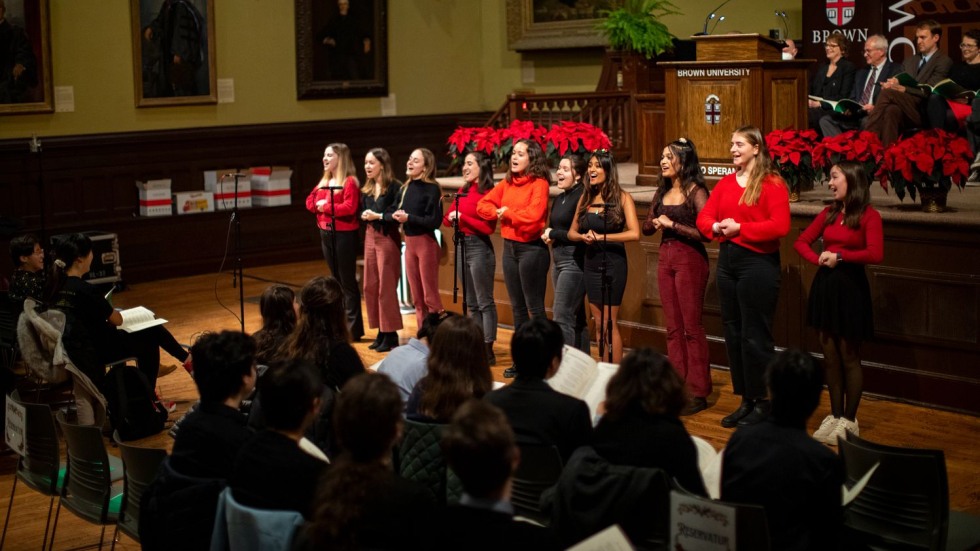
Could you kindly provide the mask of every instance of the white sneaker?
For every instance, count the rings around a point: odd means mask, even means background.
[[[838,443],[837,438],[839,436],[846,440],[849,432],[859,436],[859,430],[858,423],[855,419],[853,422],[841,417],[837,425],[828,437],[826,443],[835,447]]]
[[[826,443],[829,435],[834,431],[839,423],[840,418],[834,417],[832,414],[825,417],[825,418],[821,423],[818,429],[813,433],[812,437],[820,442]]]

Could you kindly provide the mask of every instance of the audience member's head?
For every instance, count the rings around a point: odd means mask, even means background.
[[[417,330],[416,339],[430,344],[435,333],[441,323],[456,314],[452,312],[447,311],[440,313],[428,313],[423,320],[422,326]]]
[[[485,401],[471,399],[460,406],[442,435],[441,448],[448,465],[459,478],[466,493],[476,498],[495,499],[505,499],[510,478],[519,461],[519,450],[516,445],[514,435],[505,415],[501,410]]]
[[[262,317],[262,328],[254,336],[256,340],[257,348],[256,356],[259,363],[268,363],[274,360],[274,352],[285,338],[294,330],[297,320],[297,308],[295,300],[295,294],[290,287],[279,284],[268,286],[260,297],[260,313]]]
[[[330,346],[335,342],[350,342],[350,333],[347,325],[343,299],[343,291],[339,282],[333,277],[318,276],[310,280],[300,291],[299,302],[300,311],[296,327],[282,347],[286,358],[303,358],[311,360],[318,366],[323,364],[328,355]]]
[[[54,259],[49,268],[44,296],[46,302],[53,303],[67,281],[68,277],[68,271],[80,272],[79,276],[88,271],[93,253],[93,246],[90,238],[83,233],[74,233],[63,236],[54,243]]]
[[[518,378],[525,378],[544,379],[553,375],[557,370],[562,357],[564,342],[563,334],[559,324],[542,316],[533,318],[519,327],[512,337],[511,346],[511,352]]]
[[[844,34],[838,31],[835,31],[828,36],[825,42],[827,44],[832,44],[836,46],[840,49],[840,57],[846,57],[850,46],[850,42]]]
[[[397,387],[388,377],[369,373],[355,375],[344,386],[337,399],[332,416],[332,422],[336,438],[342,452],[348,455],[351,460],[358,463],[385,462],[391,458],[390,452],[399,437],[402,424],[402,400]]]
[[[605,404],[606,414],[611,418],[619,417],[630,411],[643,411],[647,413],[677,417],[687,401],[684,383],[672,366],[666,356],[651,348],[644,347],[634,350],[625,357],[616,373],[611,377],[607,387],[607,395]]]
[[[275,363],[269,367],[258,382],[258,389],[265,421],[269,429],[288,432],[303,432],[317,410],[322,389],[322,384],[315,369],[306,361],[294,359]]]
[[[249,336],[241,332],[225,330],[219,333],[206,333],[199,337],[191,348],[194,365],[194,379],[202,402],[222,403],[239,400],[250,392],[254,388],[256,376],[254,369],[255,341]]]
[[[15,237],[10,241],[9,247],[12,263],[15,268],[35,272],[43,269],[44,252],[36,235],[30,234],[27,234]]]
[[[787,349],[777,354],[767,367],[766,376],[772,406],[771,415],[774,421],[783,424],[803,426],[818,406],[823,386],[823,371],[818,367],[810,354],[796,349]]]
[[[480,398],[492,389],[492,376],[485,354],[473,352],[484,350],[483,332],[478,323],[468,316],[451,316],[442,322],[433,337],[427,362],[427,376],[419,382],[424,391],[418,412],[445,423],[463,402],[472,397]]]
[[[943,31],[942,27],[935,19],[927,19],[919,22],[916,28],[915,36],[916,38],[916,48],[919,54],[924,55],[931,55],[938,50]]]

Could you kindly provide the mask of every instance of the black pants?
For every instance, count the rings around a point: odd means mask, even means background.
[[[181,362],[187,359],[188,353],[164,326],[160,325],[131,333],[118,329],[111,333],[112,342],[101,350],[101,361],[103,365],[98,366],[99,371],[104,370],[104,364],[115,362],[130,357],[135,357],[140,370],[145,376],[151,388],[155,387],[160,365],[160,348],[164,350]]]
[[[765,370],[774,353],[774,343],[772,335],[772,323],[778,301],[780,281],[780,257],[778,251],[770,254],[760,254],[730,242],[720,244],[717,266],[717,282],[726,346],[731,372],[734,393],[746,399],[761,399],[767,396],[764,378]]]
[[[515,330],[532,317],[545,316],[545,296],[550,258],[550,252],[547,246],[539,239],[526,243],[505,239],[502,259],[504,280],[511,304]]]
[[[333,240],[330,231],[321,230],[321,243],[323,255],[334,277],[339,281],[344,293],[344,303],[348,325],[353,339],[360,339],[364,333],[361,309],[361,299],[360,288],[356,278],[356,265],[357,255],[360,250],[359,241],[359,234],[357,230],[336,232],[336,255],[333,254]],[[337,265],[333,264],[335,256]]]

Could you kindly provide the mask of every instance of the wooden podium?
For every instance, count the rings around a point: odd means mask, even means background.
[[[731,135],[734,130],[745,125],[758,126],[764,134],[776,128],[805,128],[807,124],[808,67],[814,60],[782,60],[781,44],[758,34],[693,36],[697,44],[697,60],[692,62],[665,62],[658,64],[665,68],[665,138],[668,143],[680,137],[687,137],[695,143],[708,178],[718,178],[732,170],[730,150]]]

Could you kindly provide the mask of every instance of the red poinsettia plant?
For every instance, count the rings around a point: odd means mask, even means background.
[[[454,169],[469,151],[480,151],[491,155],[496,165],[508,162],[514,143],[520,140],[532,140],[540,144],[548,159],[554,164],[564,155],[570,153],[586,154],[597,149],[611,149],[611,141],[603,131],[591,124],[572,121],[561,121],[547,129],[530,121],[514,120],[507,128],[477,127],[458,127],[447,141],[449,153],[452,159],[450,170]]]
[[[830,169],[836,164],[842,161],[853,161],[862,163],[869,177],[876,173],[882,161],[884,149],[878,136],[872,132],[856,130],[851,130],[836,136],[824,138],[813,150],[813,159],[815,167],[821,170],[825,177],[829,178]]]
[[[799,130],[789,128],[773,130],[765,136],[766,144],[773,162],[781,175],[789,186],[791,191],[798,191],[802,182],[811,182],[815,180],[817,173],[813,160],[813,150],[819,142],[819,135],[813,129]]]
[[[586,154],[599,149],[612,149],[611,141],[605,133],[591,124],[572,121],[562,121],[550,127],[545,136],[545,140],[542,144],[549,159],[555,159],[559,160],[568,153]]]
[[[897,141],[885,150],[883,162],[877,175],[883,188],[887,191],[890,185],[902,201],[907,190],[913,200],[925,190],[938,190],[946,194],[955,183],[962,191],[969,171],[970,162],[973,158],[968,140],[959,135],[937,129],[931,129],[918,132],[910,137]]]

